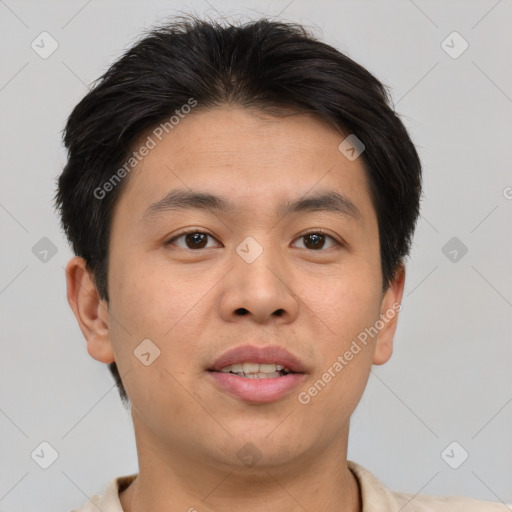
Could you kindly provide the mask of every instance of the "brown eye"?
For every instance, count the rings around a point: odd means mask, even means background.
[[[203,232],[195,231],[190,231],[179,235],[174,237],[167,242],[166,245],[175,245],[181,248],[194,250],[201,249],[205,248],[208,242],[208,238],[213,238],[208,234]],[[183,238],[185,246],[175,243],[175,242]]]
[[[298,240],[304,240],[304,245],[306,249],[317,250],[325,249],[326,240],[329,239],[333,242],[328,248],[337,245],[342,245],[332,237],[324,233],[320,232],[311,232],[301,236]]]

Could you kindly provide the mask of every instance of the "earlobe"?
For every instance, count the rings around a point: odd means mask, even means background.
[[[386,363],[391,357],[393,350],[393,342],[398,320],[399,312],[402,308],[401,304],[405,282],[405,268],[403,264],[400,264],[391,283],[385,293],[381,305],[379,329],[373,360],[373,364],[378,365]]]
[[[87,269],[85,260],[80,257],[73,257],[68,263],[66,269],[67,296],[68,302],[76,318],[80,328],[87,342],[88,353],[95,359],[101,362],[110,363],[115,361],[108,325],[108,304],[100,297],[89,270]]]

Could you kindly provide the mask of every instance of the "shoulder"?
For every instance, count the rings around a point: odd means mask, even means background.
[[[102,512],[123,512],[119,497],[119,492],[123,490],[136,478],[137,474],[130,474],[132,475],[123,476],[112,479],[107,486],[104,492],[100,494],[96,494],[89,499],[88,502],[81,507],[73,510],[70,512],[98,512],[99,509]]]
[[[363,512],[405,512],[510,512],[512,509],[502,503],[485,501],[464,497],[454,496],[444,497],[422,494],[416,494],[397,492],[386,488],[372,473],[362,466],[352,461],[348,461],[348,466],[358,481],[360,487],[363,507]]]
[[[394,500],[393,505],[398,507],[403,512],[504,512],[512,510],[504,503],[484,501],[466,497],[454,496],[443,497],[421,494],[416,495],[407,493],[391,492],[392,500]]]

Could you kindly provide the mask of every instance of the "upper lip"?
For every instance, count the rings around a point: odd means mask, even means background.
[[[284,348],[276,345],[272,345],[264,347],[259,347],[251,345],[244,345],[229,350],[223,353],[213,364],[208,370],[218,371],[227,366],[238,363],[250,362],[262,364],[267,363],[273,363],[282,365],[287,368],[296,373],[305,373],[305,368],[299,359]]]

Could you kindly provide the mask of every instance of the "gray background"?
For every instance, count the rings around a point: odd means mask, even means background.
[[[84,339],[66,300],[64,267],[72,255],[51,206],[55,180],[66,160],[60,137],[67,116],[91,83],[134,41],[143,28],[180,10],[218,16],[277,16],[313,27],[317,35],[358,61],[391,87],[393,99],[419,150],[424,168],[424,199],[411,257],[393,358],[384,366],[374,366],[365,394],[352,420],[348,457],[365,466],[392,489],[413,493],[463,495],[512,503],[512,336],[512,277],[511,273],[512,233],[511,117],[512,103],[511,30],[511,1],[343,1],[143,2],[68,1],[64,2],[0,0],[1,74],[0,82],[1,134],[1,165],[0,218],[2,233],[0,296],[2,336],[0,426],[1,430],[0,511],[18,512],[70,510],[104,489],[111,478],[138,471],[130,414],[122,405],[107,368],[88,356]],[[43,440],[49,442],[60,455],[48,469],[42,469],[30,456]],[[45,60],[30,47],[42,31],[48,31],[60,46]],[[470,45],[457,59],[447,55],[441,43],[456,30]],[[58,251],[44,263],[31,249],[46,236]],[[453,440],[461,445],[450,452],[452,465],[466,449],[470,457],[457,469],[452,469],[440,455]],[[452,53],[462,48],[460,40],[448,38]],[[458,237],[457,246],[442,249],[452,237]],[[452,262],[448,257],[455,247],[459,261]],[[461,258],[460,244],[468,248]]]

